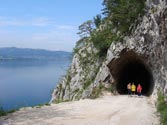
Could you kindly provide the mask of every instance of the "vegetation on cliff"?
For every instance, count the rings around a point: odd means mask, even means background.
[[[159,91],[158,96],[158,102],[157,107],[158,111],[160,114],[160,120],[162,125],[167,125],[167,102],[165,101],[165,97],[162,93],[162,92]]]
[[[15,109],[7,111],[4,110],[3,107],[0,107],[0,116],[2,116],[6,115],[10,113],[12,113],[18,110],[19,109]]]
[[[103,2],[104,8],[102,11],[102,15],[100,15],[100,14],[94,17],[93,20],[89,20],[85,22],[79,26],[79,31],[78,33],[81,37],[81,39],[87,38],[89,37],[90,38],[90,42],[93,42],[94,46],[99,50],[99,54],[98,52],[99,57],[105,57],[106,53],[112,42],[116,41],[120,41],[123,37],[125,35],[126,35],[130,34],[135,25],[133,25],[139,16],[140,14],[141,16],[144,14],[145,0],[104,0]]]

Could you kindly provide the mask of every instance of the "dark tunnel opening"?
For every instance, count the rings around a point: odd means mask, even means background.
[[[136,86],[140,83],[143,89],[142,90],[142,94],[146,96],[148,96],[152,94],[154,86],[153,76],[151,71],[147,64],[146,65],[145,59],[141,56],[137,55],[134,51],[130,50],[130,51],[125,50],[120,54],[120,58],[114,60],[110,62],[110,63],[108,66],[112,75],[114,78],[117,92],[120,94],[127,94],[127,84],[129,83],[133,83],[133,81]]]

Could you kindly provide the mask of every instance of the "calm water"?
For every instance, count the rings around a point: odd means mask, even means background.
[[[46,103],[50,101],[52,91],[56,85],[56,84],[65,73],[69,66],[70,62],[70,60],[58,61],[27,61],[23,60],[21,61],[16,60],[14,61],[0,61],[0,106],[1,106],[6,110],[17,108],[25,106],[33,106],[42,103]]]

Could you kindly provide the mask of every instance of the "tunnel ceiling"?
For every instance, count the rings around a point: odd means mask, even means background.
[[[136,86],[139,82],[142,86],[143,90],[142,89],[142,94],[148,96],[153,93],[152,92],[154,87],[153,77],[152,72],[149,67],[146,63],[146,58],[143,56],[136,54],[133,50],[129,50],[125,49],[121,51],[119,58],[115,59],[112,60],[108,65],[108,66],[113,77],[115,82],[116,88],[119,94],[127,94],[127,85],[130,81],[130,83],[134,82]]]

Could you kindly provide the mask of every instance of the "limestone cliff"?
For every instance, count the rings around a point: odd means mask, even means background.
[[[121,94],[125,94],[126,84],[133,81],[142,84],[144,88],[143,91],[145,95],[156,95],[158,88],[164,93],[167,93],[167,81],[166,83],[167,75],[167,26],[167,1],[163,0],[146,0],[146,12],[143,17],[139,17],[137,26],[133,30],[132,34],[124,37],[121,41],[117,42],[113,42],[108,50],[106,58],[102,60],[97,55],[97,51],[94,46],[90,41],[90,39],[82,39],[76,47],[78,51],[74,55],[73,60],[70,68],[66,75],[53,91],[52,96],[51,102],[58,102],[64,100],[73,100],[90,97],[94,94],[94,89],[100,86],[101,84],[106,85],[112,84],[116,87],[116,91]]]
[[[89,87],[94,81],[98,71],[101,64],[101,62],[99,58],[97,56],[97,51],[92,43],[89,42],[89,39],[83,39],[79,41],[76,47],[77,52],[74,54],[73,58],[72,63],[69,70],[66,75],[62,80],[57,86],[54,90],[54,93],[53,91],[51,102],[55,101],[57,102],[61,101],[74,100],[88,97],[91,92],[90,88]]]

